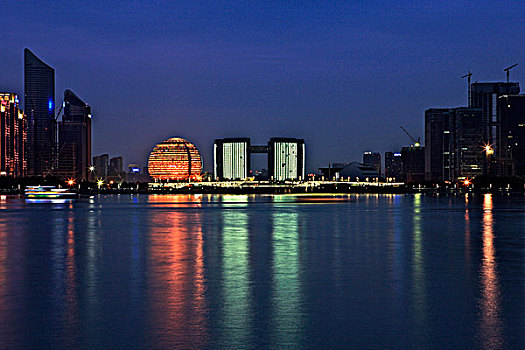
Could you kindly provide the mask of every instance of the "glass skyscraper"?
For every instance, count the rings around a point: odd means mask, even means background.
[[[59,174],[64,177],[80,180],[88,180],[89,176],[89,168],[91,164],[91,108],[70,90],[64,91],[64,112],[62,120],[59,125],[59,145],[58,149],[59,169]]]
[[[55,107],[55,76],[54,69],[42,61],[33,53],[28,49],[24,49],[24,78],[25,100],[25,109],[28,120],[27,151],[28,174],[45,176],[54,173],[56,169],[56,136]]]

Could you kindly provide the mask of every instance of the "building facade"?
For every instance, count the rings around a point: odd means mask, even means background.
[[[97,178],[105,178],[108,176],[109,172],[109,155],[107,154],[103,154],[98,156],[93,157],[94,175]]]
[[[22,177],[26,175],[27,165],[26,159],[27,125],[27,120],[23,111],[19,107],[19,99],[17,94],[11,93],[0,93],[0,175],[4,175],[16,177]]]
[[[503,138],[503,134],[500,129],[502,122],[501,118],[498,112],[500,109],[498,106],[499,98],[504,95],[518,95],[520,91],[519,83],[515,82],[491,82],[487,83],[475,83],[471,84],[471,103],[470,107],[482,109],[483,141],[486,144],[491,146],[494,152],[490,159],[490,163],[485,166],[487,175],[503,176],[508,175],[505,171],[506,167],[503,163],[505,156],[505,150],[501,148],[504,142]]]
[[[271,138],[268,144],[268,161],[269,175],[274,181],[297,180],[305,180],[305,144],[303,139],[287,138]]]
[[[385,178],[393,178],[397,181],[402,181],[404,177],[403,176],[403,166],[401,153],[389,152],[385,152]]]
[[[64,112],[62,120],[59,124],[58,170],[59,176],[81,180],[89,180],[89,168],[91,165],[91,108],[70,90],[66,90],[64,94]]]
[[[43,176],[55,173],[57,164],[56,153],[56,131],[55,108],[55,70],[41,60],[28,49],[24,49],[24,78],[25,100],[25,109],[28,121],[27,144],[27,162],[29,175]]]
[[[425,177],[426,181],[443,182],[452,182],[474,177],[483,174],[484,165],[483,148],[484,141],[483,113],[482,109],[477,108],[458,107],[460,108],[437,108],[425,110]]]
[[[481,122],[482,118],[482,110],[474,108],[457,108],[453,110],[455,117],[455,127],[454,134],[455,143],[454,148],[456,164],[455,169],[456,171],[454,175],[455,180],[463,180],[476,177],[483,174],[484,164],[485,160],[483,150],[483,127]]]
[[[503,174],[507,176],[525,176],[525,95],[503,95],[498,98],[498,113],[501,123],[499,143],[500,154]]]
[[[125,181],[126,179],[126,174],[124,171],[123,159],[122,155],[117,157],[112,157],[109,161],[109,166],[108,175],[112,180],[121,181]]]
[[[454,136],[455,124],[454,111],[449,108],[434,108],[425,110],[425,180],[438,182],[447,181],[454,181],[455,167]]]
[[[378,174],[381,174],[381,157],[380,153],[376,152],[364,152],[363,157],[363,164],[368,165],[372,167],[376,170]]]
[[[402,160],[403,166],[403,171],[405,178],[405,183],[420,183],[425,181],[425,147],[417,146],[413,146],[409,147],[403,147],[401,153]]]
[[[227,138],[225,139],[216,139],[214,142],[214,175],[217,180],[244,180],[249,176],[250,170],[250,138]]]

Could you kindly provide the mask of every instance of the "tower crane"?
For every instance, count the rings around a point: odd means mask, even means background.
[[[462,79],[467,78],[468,86],[468,106],[471,107],[471,80],[472,74],[469,69],[467,74],[461,77]]]
[[[400,127],[409,138],[410,138],[414,145],[414,147],[419,147],[420,145],[420,138],[419,136],[416,140],[403,126],[400,126]]]

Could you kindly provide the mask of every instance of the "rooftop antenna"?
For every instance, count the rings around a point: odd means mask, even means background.
[[[471,80],[472,74],[469,69],[468,74],[467,74],[461,77],[462,79],[467,78],[468,84],[468,106],[471,107]]]
[[[519,64],[515,64],[511,66],[506,68],[507,69],[504,69],[505,73],[506,71],[507,83],[509,83],[509,74],[510,70],[518,65]]]

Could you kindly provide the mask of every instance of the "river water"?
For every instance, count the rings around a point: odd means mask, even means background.
[[[439,196],[417,195],[349,195],[348,201],[322,202],[297,201],[295,196],[215,195],[128,195],[100,196],[74,202],[28,202],[16,198],[0,197],[0,348],[146,348],[150,349],[197,348],[245,349],[250,348],[438,348],[525,349],[525,197],[489,195]]]

